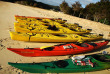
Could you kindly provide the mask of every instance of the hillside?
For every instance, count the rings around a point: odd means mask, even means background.
[[[34,0],[3,0],[1,1],[13,2],[11,3],[16,3],[29,6],[37,7],[50,10],[59,11],[60,11],[60,10],[59,6],[55,6],[46,4],[41,2],[38,2]]]
[[[44,62],[57,60],[66,59],[69,57],[67,56],[61,56],[45,57],[24,57],[11,52],[6,49],[7,47],[20,48],[31,47],[31,48],[35,47],[48,46],[58,44],[60,43],[43,43],[31,42],[27,42],[17,41],[11,40],[9,33],[9,31],[14,31],[14,21],[15,23],[14,15],[29,16],[39,17],[43,17],[60,18],[65,19],[70,23],[79,23],[82,27],[87,29],[88,28],[92,29],[93,31],[91,32],[95,33],[100,34],[98,33],[104,34],[104,39],[110,39],[110,37],[108,37],[108,35],[110,31],[110,26],[96,22],[91,21],[89,20],[83,19],[76,17],[75,17],[61,13],[62,12],[55,12],[50,10],[46,10],[38,8],[30,7],[18,4],[11,3],[0,1],[0,35],[1,33],[0,38],[0,74],[30,74],[26,72],[22,72],[22,71],[12,67],[7,64],[9,62],[21,62],[25,63],[34,62]],[[92,73],[97,74],[97,73],[104,74],[110,74],[110,71],[106,70],[104,70],[102,71],[81,73],[78,73],[79,74],[94,74]],[[95,52],[93,53],[98,53],[102,51],[108,51],[110,54],[110,43],[109,43],[106,48],[100,51]],[[76,74],[76,73],[72,73],[72,74]],[[90,54],[89,52],[88,54]]]

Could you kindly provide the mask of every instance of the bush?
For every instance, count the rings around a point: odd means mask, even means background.
[[[33,6],[36,7],[37,5],[37,3],[34,3]]]
[[[105,19],[107,20],[103,19],[100,19],[99,22],[101,23],[108,24],[109,24],[109,20]],[[105,23],[104,22],[105,20]]]

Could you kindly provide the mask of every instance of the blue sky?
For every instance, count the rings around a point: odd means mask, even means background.
[[[101,0],[65,0],[66,1],[69,5],[70,7],[72,3],[73,4],[75,1],[79,1],[82,5],[82,7],[84,7],[88,4],[91,3],[95,3]],[[58,6],[63,2],[61,1],[65,1],[63,0],[36,0],[36,1],[45,3],[46,4],[55,5],[53,6]]]

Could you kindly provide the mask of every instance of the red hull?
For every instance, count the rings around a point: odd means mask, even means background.
[[[25,16],[21,16],[15,15],[15,17],[19,17],[28,18],[32,18],[41,19],[45,19],[56,20],[63,20],[59,18],[57,19],[53,18],[49,18],[39,17],[35,17]]]
[[[84,43],[88,46],[86,47],[82,47],[78,45],[72,43],[68,44],[60,45],[56,46],[52,46],[53,50],[49,50],[37,48],[7,48],[7,49],[16,53],[20,55],[29,57],[42,56],[52,56],[65,55],[69,55],[81,53],[91,51],[102,47],[108,44],[109,41],[104,41],[106,42],[92,43],[94,44]],[[70,46],[69,47],[71,48],[69,48],[63,49],[66,47]]]

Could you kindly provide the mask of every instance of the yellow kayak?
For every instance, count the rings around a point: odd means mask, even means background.
[[[72,26],[70,29],[66,27],[64,27],[60,25],[56,25],[49,23],[50,24],[41,22],[37,21],[39,22],[32,21],[34,22],[30,21],[32,22],[28,22],[24,20],[19,20],[18,22],[14,23],[14,27],[16,32],[23,32],[27,33],[25,32],[38,33],[47,33],[60,34],[65,34],[63,33],[72,34],[79,34],[88,33],[92,31],[89,29],[82,29],[76,25]],[[55,23],[57,23],[56,21]]]
[[[13,40],[28,41],[44,42],[76,42],[80,39],[83,39],[84,41],[88,41],[102,39],[103,37],[103,35],[98,34],[100,35],[92,34],[86,34],[82,35],[72,34],[55,34],[41,33],[26,33],[14,32],[10,32],[11,39]]]
[[[54,24],[43,23],[41,22],[42,23],[38,22],[40,23],[33,22],[21,21],[19,22],[15,22],[14,24],[15,28],[16,26],[20,26],[31,27],[48,27],[49,25],[53,26],[55,25]],[[81,29],[82,27],[75,25],[71,26],[67,26],[63,24],[63,26],[61,25],[56,25],[55,26],[59,28],[63,28],[66,27],[64,28],[75,29]],[[82,28],[82,30],[83,30],[83,29]]]
[[[16,26],[25,25],[23,26],[27,25],[26,26],[28,25],[29,27],[31,24],[31,27],[34,23],[34,26],[39,25],[39,26],[43,25],[47,26],[48,25],[55,25],[57,27],[63,27],[61,28],[65,27],[71,29],[81,28],[79,29],[83,28],[81,27],[77,24],[69,24],[67,23],[61,24],[57,22],[49,21],[51,22],[47,21],[46,22],[44,21],[29,21],[18,19],[17,21],[19,22],[15,22],[15,24],[18,23],[16,24],[20,23],[21,24]]]
[[[84,29],[77,29],[79,28],[75,29],[70,29],[63,27],[64,28],[60,27],[52,26],[50,25],[46,27],[41,26],[35,27],[37,26],[33,27],[31,26],[29,27],[25,26],[21,25],[23,26],[14,26],[15,31],[18,32],[23,32],[28,33],[26,32],[35,33],[46,33],[59,34],[79,34],[90,33],[91,31],[91,29],[86,29],[88,30]]]
[[[53,21],[49,22],[49,25],[53,25],[64,28],[64,27],[70,29],[77,29],[75,28],[81,29],[82,27],[77,24],[71,24],[67,23],[61,24],[57,22],[51,22]]]
[[[60,23],[64,23],[68,20],[63,20],[60,18],[48,18],[40,17],[36,17],[24,16],[15,15],[15,20],[20,19],[30,21],[31,21],[35,20],[33,21],[38,20],[49,20],[56,21]]]
[[[55,25],[56,27],[65,28],[63,27],[70,29],[77,29],[75,28],[81,29],[82,27],[77,24],[73,24],[67,23],[61,24],[57,22],[49,21],[38,21],[40,20],[33,21],[29,21],[18,19],[17,21],[21,24],[26,24],[26,27],[28,23],[30,26],[30,23],[32,27],[33,25],[32,24],[41,26],[42,25],[46,25],[44,26],[49,25]]]
[[[49,27],[39,23],[38,24],[34,23],[28,23],[22,22],[18,23],[20,22],[15,22],[14,24],[15,28],[17,26],[30,27]]]
[[[39,24],[48,24],[50,22],[38,21],[40,20],[33,21],[29,21],[25,20],[17,19],[17,22],[22,23],[26,23]]]

